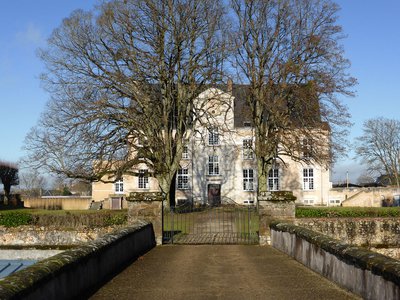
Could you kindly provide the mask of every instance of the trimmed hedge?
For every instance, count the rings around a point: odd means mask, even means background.
[[[296,207],[296,218],[337,218],[344,217],[342,218],[355,217],[359,218],[370,217],[400,217],[400,207],[337,207]]]
[[[23,225],[28,225],[33,223],[33,218],[31,214],[23,212],[13,211],[9,211],[11,212],[1,212],[0,215],[0,224],[1,226],[10,227],[15,227]]]
[[[117,225],[122,225],[127,223],[127,211],[74,211],[48,211],[44,212],[39,210],[38,211],[32,210],[13,210],[11,211],[4,211],[0,212],[0,226],[11,227],[15,227],[24,225],[43,226],[47,227],[51,226],[67,228],[86,227],[103,227]]]

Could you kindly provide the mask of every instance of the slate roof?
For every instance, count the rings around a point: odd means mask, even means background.
[[[289,103],[290,99],[286,103],[281,103],[281,107],[285,109],[290,108],[291,114],[291,118],[294,122],[293,124],[300,127],[304,126],[304,120],[306,120],[307,126],[318,125],[321,129],[329,130],[329,123],[321,121],[320,108],[318,99],[308,93],[306,95],[307,103],[312,105],[303,105],[300,100]],[[252,116],[251,109],[246,100],[248,93],[249,85],[244,85],[232,84],[232,96],[234,96],[234,127],[246,127],[252,124]],[[292,89],[291,93],[293,98],[299,97],[297,89]],[[227,87],[225,86],[223,90],[227,92]]]

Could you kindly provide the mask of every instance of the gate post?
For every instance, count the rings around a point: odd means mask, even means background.
[[[259,241],[260,245],[265,245],[270,244],[270,223],[274,220],[280,220],[290,223],[294,221],[295,217],[295,204],[294,202],[296,199],[292,192],[286,191],[281,191],[277,192],[259,192],[257,197],[257,201],[259,214]]]
[[[156,241],[157,245],[161,245],[162,243],[163,232],[162,223],[163,211],[162,213],[163,200],[163,196],[161,192],[131,192],[129,196],[126,199],[128,203],[128,223],[131,224],[136,222],[142,220],[152,223]]]

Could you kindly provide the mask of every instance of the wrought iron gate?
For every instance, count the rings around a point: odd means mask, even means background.
[[[163,217],[163,239],[164,243],[182,244],[258,244],[258,226],[259,218],[256,206],[223,205],[217,206],[208,206],[194,207],[190,206],[184,206],[172,208],[164,208]]]

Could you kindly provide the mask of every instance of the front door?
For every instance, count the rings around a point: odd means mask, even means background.
[[[209,184],[208,187],[208,204],[212,206],[217,206],[221,204],[221,185],[219,184]]]

